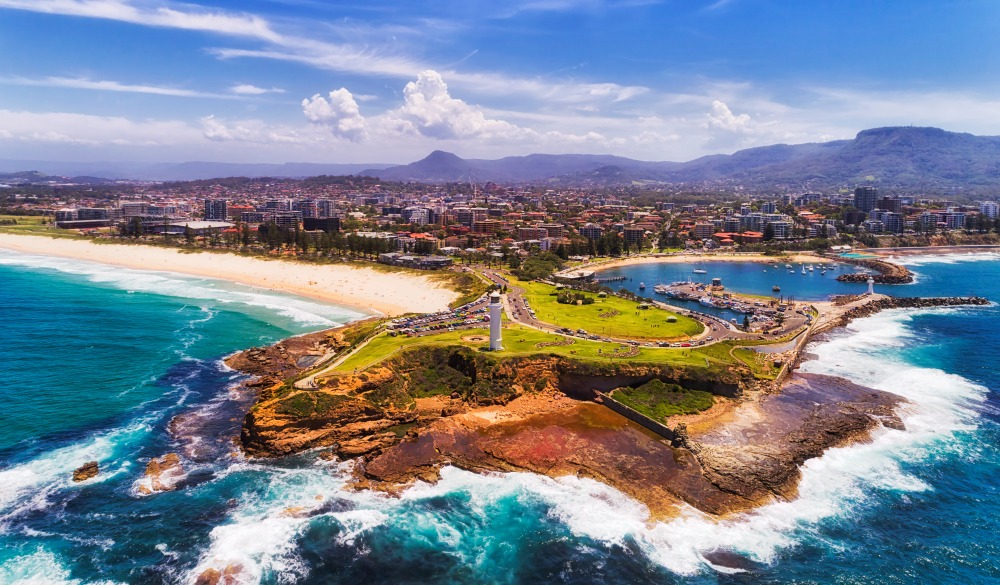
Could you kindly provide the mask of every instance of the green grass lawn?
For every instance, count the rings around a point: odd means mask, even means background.
[[[658,308],[638,309],[638,303],[613,296],[599,299],[595,293],[585,293],[596,301],[592,304],[586,305],[559,304],[557,300],[555,287],[543,283],[514,281],[516,285],[525,289],[528,302],[540,321],[575,330],[582,329],[590,333],[611,337],[642,340],[669,340],[686,339],[702,332],[703,326],[696,320]],[[675,323],[666,322],[669,317],[677,318]]]
[[[4,233],[28,235],[42,235],[52,237],[80,239],[89,239],[73,230],[68,230],[58,229],[49,224],[42,223],[49,218],[38,216],[22,216],[0,215],[0,219],[5,220],[13,220],[17,221],[17,225],[0,225],[0,233]]]
[[[676,384],[669,384],[655,379],[637,388],[623,387],[614,391],[612,397],[622,403],[657,421],[664,422],[668,417],[683,414],[692,414],[706,410],[712,406],[714,402],[713,395],[708,392],[696,390],[686,389]]]
[[[575,339],[573,344],[538,347],[539,343],[564,341],[570,338],[537,330],[519,325],[505,325],[503,332],[504,351],[498,356],[508,357],[544,354],[557,355],[586,361],[627,362],[704,366],[710,363],[732,363],[733,359],[726,352],[722,361],[701,352],[701,348],[640,348],[635,356],[617,357],[616,351],[625,351],[620,344]],[[408,337],[403,335],[392,337],[385,333],[380,334],[359,352],[352,356],[337,367],[336,372],[346,373],[367,368],[384,360],[402,349],[430,346],[464,345],[475,349],[488,347],[488,341],[476,342],[463,341],[464,337],[477,336],[488,337],[487,329],[466,329],[418,337]]]
[[[782,368],[774,366],[774,357],[769,354],[761,353],[751,349],[737,347],[732,352],[733,356],[751,368],[757,378],[774,380]]]

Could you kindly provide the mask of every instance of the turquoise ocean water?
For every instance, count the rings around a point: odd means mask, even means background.
[[[98,265],[0,251],[0,499],[0,583],[190,583],[207,568],[239,567],[238,580],[255,583],[1000,583],[1000,497],[1000,442],[996,390],[1000,388],[1000,310],[997,306],[881,313],[811,345],[807,371],[833,374],[904,395],[906,431],[881,431],[870,443],[833,450],[805,465],[799,498],[716,522],[689,509],[670,523],[650,523],[642,506],[594,481],[572,478],[554,480],[530,474],[478,475],[447,468],[439,484],[414,486],[398,498],[340,489],[348,478],[342,465],[306,455],[275,462],[248,462],[230,457],[244,399],[232,390],[240,378],[219,361],[230,352],[361,317],[348,310],[203,279],[113,269]],[[896,295],[978,294],[1000,300],[1000,255],[926,257],[908,262],[919,277],[916,284],[882,289]],[[863,287],[832,284],[832,276],[773,274],[758,266],[707,264],[705,278],[720,277],[732,288],[767,294],[774,283],[803,301]],[[177,491],[144,496],[137,489],[147,460],[171,451],[181,453],[186,476]],[[684,269],[665,265],[621,268],[631,286],[685,279]],[[753,568],[740,572],[713,567],[701,555],[720,548],[748,557]],[[100,461],[101,475],[78,485],[69,480],[74,468],[89,460]],[[185,432],[171,435],[168,426],[179,414]],[[315,510],[310,518],[286,512],[296,506]]]

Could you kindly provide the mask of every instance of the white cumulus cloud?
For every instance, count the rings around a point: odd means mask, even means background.
[[[753,122],[750,116],[746,114],[735,115],[726,103],[716,100],[712,102],[712,108],[708,115],[708,124],[710,128],[722,130],[734,133],[745,134],[751,132],[753,128]]]
[[[351,92],[344,88],[329,92],[327,99],[317,93],[309,99],[304,99],[301,104],[306,118],[313,123],[328,127],[334,135],[357,143],[367,138],[368,132],[366,120],[362,115],[359,107]]]
[[[424,136],[440,139],[473,138],[513,138],[523,136],[533,132],[502,120],[487,118],[481,109],[451,96],[444,80],[440,74],[433,70],[425,70],[419,74],[416,81],[407,83],[404,89],[404,104],[398,109],[388,115],[406,124],[402,125]]]

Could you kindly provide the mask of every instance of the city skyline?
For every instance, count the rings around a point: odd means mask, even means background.
[[[1000,134],[994,82],[985,76],[1000,54],[990,35],[1000,7],[986,2],[910,2],[905,10],[855,1],[823,7],[750,0],[680,3],[652,0],[529,0],[498,8],[483,2],[445,2],[417,9],[395,2],[331,5],[310,0],[255,0],[233,10],[220,3],[107,0],[0,0],[0,51],[9,58],[0,63],[0,157],[17,159],[260,162],[411,162],[438,148],[469,157],[498,157],[536,152],[615,154],[645,160],[686,160],[765,144],[813,142],[849,138],[861,129],[889,125],[927,125],[976,134]]]

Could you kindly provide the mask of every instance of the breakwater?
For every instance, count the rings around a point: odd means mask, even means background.
[[[837,260],[868,269],[876,273],[871,275],[875,283],[882,284],[907,284],[913,282],[913,275],[906,267],[881,260],[873,259],[841,258]],[[870,275],[865,273],[840,274],[835,280],[841,282],[867,282]]]
[[[845,326],[853,320],[870,316],[887,309],[906,308],[926,308],[956,306],[981,306],[990,304],[989,300],[983,297],[971,296],[969,297],[882,297],[849,309],[838,317],[825,324],[822,328],[818,328],[810,332],[810,336],[836,327]]]

